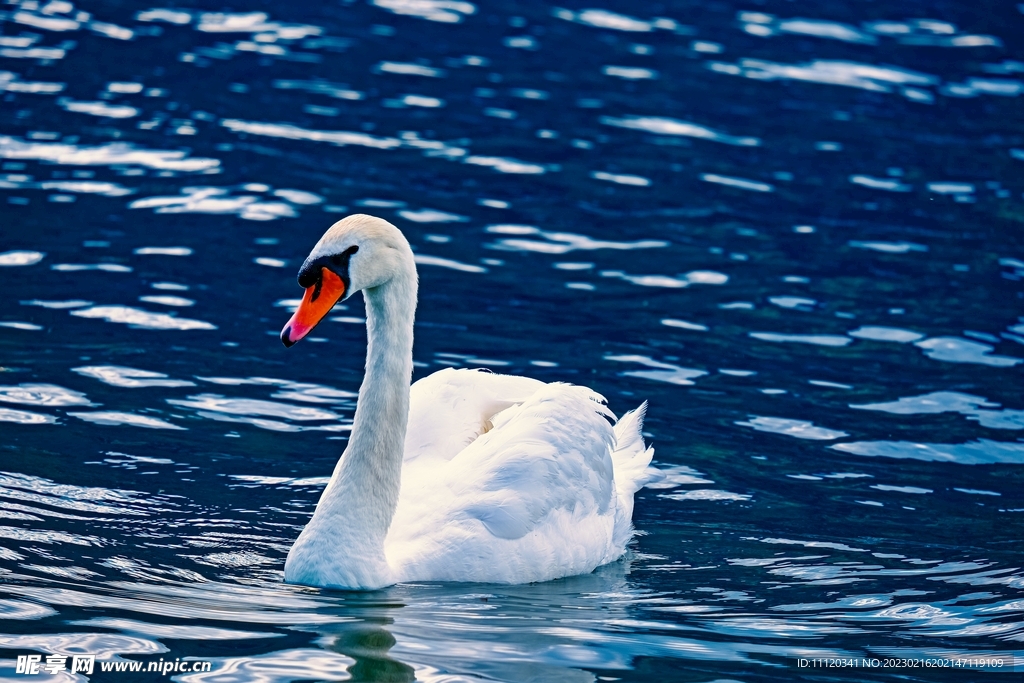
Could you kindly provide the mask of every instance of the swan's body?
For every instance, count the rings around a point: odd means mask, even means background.
[[[645,471],[654,451],[645,447],[640,432],[644,407],[626,415],[613,427],[602,397],[587,388],[472,370],[441,370],[409,386],[412,369],[412,338],[417,282],[411,249],[399,230],[385,221],[367,216],[352,216],[336,224],[319,242],[300,272],[300,283],[307,285],[307,296],[281,336],[288,346],[304,336],[341,296],[362,288],[366,299],[368,336],[367,366],[348,447],[339,461],[312,518],[290,550],[285,567],[285,581],[307,585],[369,589],[407,581],[535,582],[585,573],[620,557],[632,535],[633,494],[646,482]],[[338,295],[326,302],[318,295],[338,289]]]

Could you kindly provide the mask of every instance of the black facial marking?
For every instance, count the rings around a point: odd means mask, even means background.
[[[311,302],[315,302],[318,298],[321,292],[323,282],[322,278],[318,278],[315,284],[314,290],[310,300]]]
[[[319,257],[315,259],[306,261],[301,268],[298,275],[298,282],[303,288],[316,287],[310,301],[315,301],[320,294],[322,283],[322,268],[328,268],[342,279],[347,294],[350,288],[349,269],[350,257],[358,251],[358,246],[353,245],[340,254]]]

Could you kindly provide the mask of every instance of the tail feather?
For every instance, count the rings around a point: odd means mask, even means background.
[[[642,449],[643,445],[642,428],[648,405],[646,400],[638,408],[622,415],[613,428],[616,439],[616,453],[625,451],[632,452],[638,446]]]
[[[614,535],[614,541],[617,547],[624,549],[632,535],[632,524],[633,500],[635,492],[653,479],[648,469],[654,453],[653,447],[646,447],[642,433],[643,422],[648,405],[646,401],[635,410],[625,413],[614,426],[614,433],[616,441],[612,456],[618,503]]]

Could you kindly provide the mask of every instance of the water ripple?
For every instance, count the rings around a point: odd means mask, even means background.
[[[334,420],[339,418],[338,414],[325,409],[291,405],[277,402],[253,399],[226,398],[217,394],[200,394],[188,397],[188,400],[166,399],[169,404],[184,407],[235,415],[279,417],[285,419],[304,421],[311,420]]]
[[[593,250],[602,249],[625,250],[659,248],[668,246],[668,242],[660,240],[644,240],[629,242],[597,240],[584,235],[562,232],[548,232],[532,226],[502,224],[489,226],[485,229],[488,233],[523,236],[539,236],[549,241],[543,242],[537,240],[514,238],[503,238],[489,247],[491,248],[512,251],[526,251],[550,254],[562,254],[578,250]]]
[[[185,428],[155,417],[116,411],[96,411],[92,412],[69,412],[68,414],[81,420],[95,424],[109,426],[126,425],[154,429],[184,430]]]
[[[108,629],[149,636],[156,638],[182,640],[246,640],[281,637],[283,634],[209,627],[187,624],[164,624],[147,622],[130,619],[103,617],[94,617],[86,620],[70,621],[68,625],[75,625]]]
[[[717,73],[741,76],[761,81],[792,80],[850,87],[871,91],[887,93],[900,86],[935,86],[941,81],[935,76],[893,66],[883,66],[840,60],[816,60],[802,64],[788,64],[756,59],[742,59],[736,64],[710,62],[707,67]]]
[[[1001,463],[1012,464],[1024,464],[1024,443],[994,441],[986,439],[959,444],[921,443],[902,441],[868,441],[843,443],[830,446],[830,448],[857,455],[940,462],[947,462],[970,465]]]
[[[758,340],[782,343],[795,343],[808,344],[831,347],[843,347],[854,341],[848,337],[836,335],[787,334],[762,332],[749,332],[749,336]]]
[[[80,406],[89,406],[96,405],[89,401],[85,394],[56,385],[41,383],[24,383],[16,386],[0,386],[0,401],[45,407]]]
[[[287,139],[320,142],[325,142],[339,146],[355,145],[378,149],[393,149],[401,146],[401,141],[395,138],[382,138],[363,133],[340,131],[322,131],[307,129],[290,124],[253,122],[236,119],[223,119],[220,124],[233,132]]]
[[[130,209],[155,209],[156,213],[176,214],[181,213],[234,214],[246,220],[267,221],[285,217],[294,217],[298,215],[289,203],[274,201],[262,201],[259,197],[252,195],[231,196],[229,189],[213,187],[191,187],[182,189],[182,195],[172,196],[155,196],[138,199],[129,204]]]
[[[625,355],[611,355],[605,356],[606,360],[621,362],[637,363],[652,369],[648,370],[634,370],[621,373],[625,376],[636,377],[683,386],[693,385],[692,379],[709,374],[706,371],[682,367],[668,363],[660,362],[643,355],[627,354]]]
[[[58,613],[54,610],[46,606],[31,602],[4,599],[0,601],[0,614],[4,619],[19,620],[33,620],[51,616]]]
[[[28,411],[6,408],[0,408],[0,422],[8,422],[20,424],[56,424],[58,419],[52,416]]]
[[[127,143],[110,143],[94,146],[79,146],[74,144],[41,142],[36,141],[24,142],[13,137],[0,135],[0,158],[41,160],[64,165],[98,165],[109,166],[120,165],[181,172],[218,172],[220,165],[220,160],[210,158],[190,157],[187,152],[166,150],[141,149]]]
[[[647,33],[656,29],[675,30],[678,26],[675,21],[665,18],[660,18],[647,21],[603,9],[587,9],[577,12],[566,9],[555,8],[552,12],[553,16],[566,21],[574,22],[598,28],[637,33]]]
[[[935,360],[958,363],[971,363],[987,365],[995,367],[1012,367],[1024,361],[1020,358],[991,354],[993,347],[986,344],[954,337],[937,337],[915,342],[915,346],[924,350],[926,356]]]
[[[72,369],[72,371],[83,376],[90,377],[109,385],[124,388],[159,387],[173,387],[196,386],[192,381],[168,379],[166,374],[120,366],[83,366]]]
[[[33,265],[43,260],[45,254],[35,251],[17,250],[0,253],[0,266],[28,266]]]
[[[473,4],[464,0],[370,0],[373,5],[390,11],[398,15],[412,16],[430,21],[442,23],[460,23],[464,17],[475,14],[476,9]]]
[[[92,633],[59,633],[43,635],[0,635],[0,644],[8,649],[31,650],[51,654],[59,654],[67,656],[90,654],[101,660],[127,654],[141,655],[165,653],[169,650],[157,641],[132,636]]]
[[[755,416],[747,421],[736,421],[737,425],[749,427],[755,430],[792,436],[803,439],[820,440],[832,440],[848,436],[846,432],[815,426],[810,422],[792,419]]]
[[[639,130],[659,135],[683,136],[709,140],[735,146],[758,146],[762,144],[761,139],[754,137],[740,137],[726,134],[701,125],[681,120],[663,117],[643,116],[631,115],[619,118],[607,116],[600,117],[600,122],[606,125],[635,130]]]
[[[903,329],[884,326],[863,326],[848,333],[852,337],[877,341],[887,341],[901,343],[913,342],[922,339],[925,335],[912,331]]]
[[[71,315],[84,318],[101,319],[108,322],[126,324],[133,329],[164,330],[212,330],[218,328],[214,325],[205,321],[176,317],[171,314],[149,312],[144,310],[126,306],[109,305],[107,306],[95,306],[71,311]]]

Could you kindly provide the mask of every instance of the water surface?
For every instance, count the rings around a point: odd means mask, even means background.
[[[1024,7],[1008,3],[732,3],[578,4],[388,0],[325,3],[25,2],[0,6],[0,670],[12,679],[17,654],[92,654],[102,661],[195,658],[214,662],[210,673],[172,676],[184,682],[339,680],[507,681],[922,680],[986,679],[1024,667],[1024,399],[1020,390],[1024,361],[1024,125]],[[307,519],[348,436],[365,353],[362,299],[340,305],[306,342],[286,351],[276,336],[301,293],[294,273],[328,225],[354,211],[381,215],[404,230],[416,252],[421,282],[415,353],[417,377],[450,365],[594,386],[618,414],[650,400],[646,432],[664,477],[637,495],[636,537],[626,558],[586,576],[529,586],[423,584],[361,594],[283,586],[286,551]],[[1007,656],[1001,669],[801,669],[798,659],[987,657]],[[96,672],[95,679],[154,679]]]

